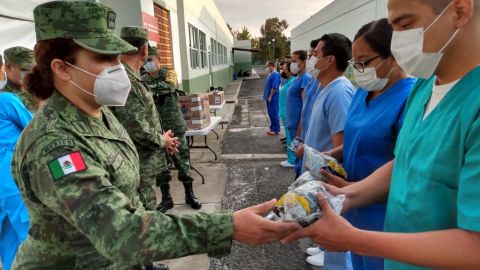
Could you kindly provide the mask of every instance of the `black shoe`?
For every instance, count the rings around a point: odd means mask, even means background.
[[[196,210],[201,209],[202,206],[199,200],[195,196],[193,192],[193,188],[192,183],[184,183],[185,193],[185,202],[190,205],[190,207]]]
[[[281,138],[280,141],[285,142],[286,142],[287,138],[285,137],[283,138]]]
[[[157,206],[156,210],[160,212],[165,213],[169,210],[173,208],[174,205],[173,202],[170,192],[170,186],[168,185],[161,185],[160,188],[162,195],[162,199],[161,203]]]
[[[169,270],[169,267],[167,265],[156,263],[151,263],[153,264],[144,265],[144,269],[147,270]]]

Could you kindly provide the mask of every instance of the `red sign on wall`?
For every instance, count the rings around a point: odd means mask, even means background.
[[[148,39],[157,42],[159,41],[159,34],[157,18],[153,16],[146,13],[142,12],[142,17],[143,27],[147,28],[149,33]]]

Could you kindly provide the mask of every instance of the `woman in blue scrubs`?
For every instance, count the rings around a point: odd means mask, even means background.
[[[349,209],[388,200],[385,221],[384,232],[368,230],[357,228],[331,210],[326,200],[319,195],[319,202],[324,212],[322,217],[318,222],[287,237],[284,242],[308,236],[328,250],[348,250],[365,255],[385,258],[384,270],[467,269],[480,269],[480,66],[480,54],[477,49],[480,42],[480,0],[388,0],[389,20],[394,29],[391,50],[399,66],[409,74],[419,78],[407,101],[403,124],[396,143],[394,161],[389,162],[361,181],[340,189],[329,186],[330,193],[347,195],[344,208]]]
[[[337,158],[343,160],[343,164],[348,176],[348,181],[337,183],[337,185],[344,186],[363,179],[394,158],[394,150],[398,133],[402,125],[405,104],[408,96],[415,83],[416,79],[407,76],[405,72],[397,66],[390,49],[393,29],[386,18],[363,25],[356,35],[352,47],[352,54],[353,58],[350,62],[353,68],[356,80],[360,87],[354,97],[348,112],[344,130],[344,145],[329,152]],[[343,215],[355,226],[365,230],[383,231],[386,208],[386,203],[379,203],[366,207],[354,208]],[[383,270],[383,259],[364,256],[352,252],[352,261],[354,270]]]
[[[32,115],[19,98],[14,94],[10,93],[0,93],[0,170],[1,174],[0,181],[0,257],[4,269],[9,270],[15,256],[18,247],[22,241],[26,239],[29,228],[29,221],[27,209],[23,202],[19,191],[12,176],[10,168],[15,145],[22,131],[27,125],[31,119]]]

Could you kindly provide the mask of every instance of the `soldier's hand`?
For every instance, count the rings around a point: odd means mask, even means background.
[[[268,202],[240,210],[234,212],[233,217],[234,228],[233,239],[248,244],[261,244],[279,241],[291,233],[301,228],[297,222],[280,222],[267,220],[264,216],[274,208],[276,201],[275,199]]]
[[[180,147],[180,142],[179,142],[177,137],[174,137],[173,133],[169,130],[163,134],[163,137],[165,141],[165,149],[169,155],[173,155],[179,152],[178,148]]]

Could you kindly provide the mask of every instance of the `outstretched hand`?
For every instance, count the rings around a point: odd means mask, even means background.
[[[324,195],[320,193],[317,196],[320,206],[323,212],[323,216],[315,223],[303,229],[296,231],[284,238],[281,242],[284,243],[288,243],[295,240],[305,238],[311,238],[316,243],[330,251],[344,251],[349,250],[347,241],[351,239],[351,235],[355,233],[356,229],[345,219],[333,211]]]
[[[233,217],[234,228],[233,237],[234,240],[248,244],[262,244],[280,241],[283,238],[300,228],[299,224],[294,222],[285,222],[271,221],[263,217],[267,214],[275,207],[276,200],[274,199],[270,201],[234,212]]]

